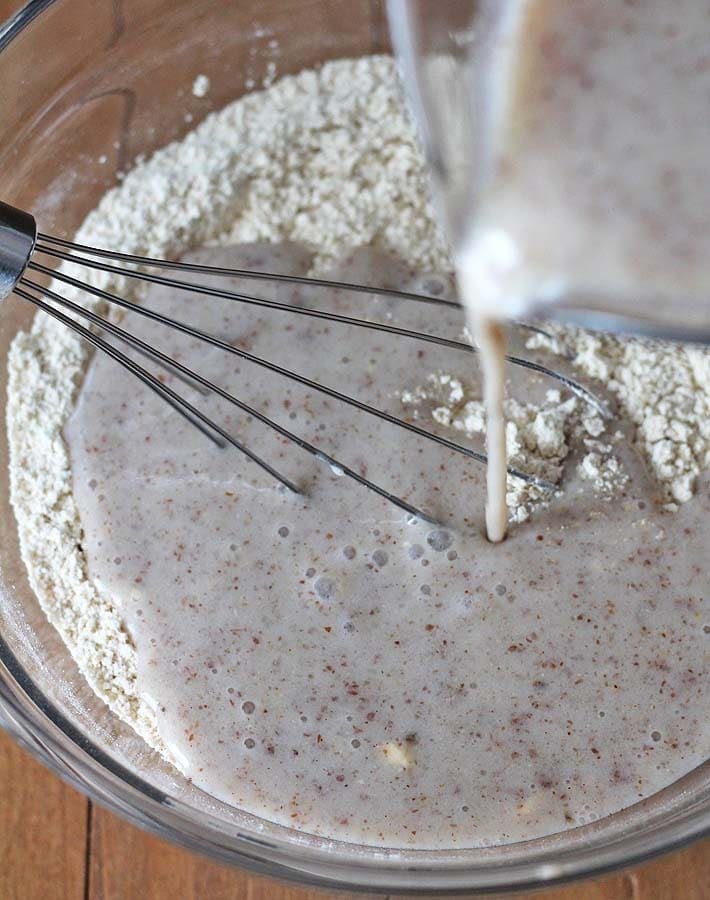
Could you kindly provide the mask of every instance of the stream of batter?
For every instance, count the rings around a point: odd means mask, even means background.
[[[707,589],[710,498],[706,482],[676,514],[662,512],[635,452],[622,441],[616,448],[630,481],[610,503],[568,468],[564,493],[496,546],[486,540],[475,510],[484,506],[485,467],[239,359],[150,322],[128,320],[141,336],[385,487],[438,516],[440,527],[409,520],[395,507],[319,462],[217,397],[205,398],[161,373],[226,428],[304,488],[300,496],[285,492],[234,449],[220,450],[110,360],[95,357],[66,430],[90,576],[113,600],[137,649],[139,693],[153,707],[166,752],[195,784],[227,803],[308,832],[389,847],[449,848],[525,840],[589,822],[646,798],[703,762],[709,739],[702,676],[708,637],[700,606]],[[398,398],[427,372],[455,370],[476,382],[470,355],[345,326],[152,287],[146,304],[398,415],[411,415]],[[428,329],[431,309],[386,300],[272,284],[268,297]],[[308,255],[293,246],[206,249],[188,258],[202,263],[295,273],[308,271]],[[422,279],[381,258],[365,256],[342,269],[344,276],[422,289]],[[510,387],[528,399],[552,386],[526,374]],[[445,309],[437,318],[437,331],[455,337],[463,326],[459,313]],[[234,280],[229,286],[249,293],[254,284]]]

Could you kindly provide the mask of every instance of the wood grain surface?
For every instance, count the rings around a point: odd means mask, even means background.
[[[0,732],[0,900],[318,900],[327,894],[291,887],[225,868],[171,846],[140,831],[94,805],[59,780]],[[710,842],[705,842],[627,873],[618,874],[599,881],[535,894],[538,900],[710,900]],[[0,0],[0,22],[20,5],[16,0]],[[377,29],[373,28],[373,47],[377,48]],[[125,13],[129,6],[122,0],[116,0]]]
[[[49,772],[0,732],[0,900],[320,900],[328,894],[289,886],[223,867],[174,847],[144,833],[88,801]],[[706,900],[710,897],[710,840],[633,870],[603,879],[535,894],[530,900]]]

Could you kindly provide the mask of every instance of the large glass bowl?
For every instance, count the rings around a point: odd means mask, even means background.
[[[0,199],[35,213],[43,230],[69,237],[123,168],[185,132],[208,113],[243,94],[246,83],[260,83],[272,61],[283,75],[333,58],[388,51],[382,4],[357,0],[33,0],[0,30]],[[485,849],[444,852],[391,851],[324,840],[279,827],[236,810],[201,793],[155,755],[93,695],[55,631],[48,625],[28,584],[19,554],[16,529],[8,497],[6,436],[0,435],[0,714],[6,727],[50,767],[92,798],[139,825],[188,848],[260,872],[322,886],[385,892],[477,892],[513,890],[599,873],[677,847],[703,834],[710,824],[710,767],[703,767],[647,801],[594,824],[535,841]],[[0,311],[0,404],[5,402],[5,356],[12,337],[33,314],[18,298],[9,298]],[[190,88],[198,72],[210,76],[212,86],[207,98],[194,98]]]

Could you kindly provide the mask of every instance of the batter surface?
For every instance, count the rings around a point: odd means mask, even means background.
[[[139,692],[155,713],[160,738],[176,765],[206,791],[255,813],[312,832],[387,846],[452,847],[528,839],[604,816],[656,791],[703,761],[708,735],[701,681],[708,638],[699,615],[707,580],[701,560],[707,557],[706,492],[676,514],[660,513],[634,454],[619,448],[630,478],[624,492],[610,503],[569,473],[564,495],[493,547],[481,534],[485,468],[232,356],[151,324],[138,326],[145,338],[375,481],[440,517],[442,528],[407,520],[401,512],[217,399],[194,398],[227,429],[304,488],[304,496],[289,495],[234,450],[219,450],[106,358],[95,358],[66,432],[90,575],[99,591],[112,597],[137,650]],[[451,351],[282,313],[258,311],[204,296],[178,297],[152,288],[146,303],[247,350],[403,416],[398,392],[451,358]],[[394,319],[420,329],[431,323],[431,308],[403,309],[401,303],[273,286],[261,295],[293,304]],[[308,261],[293,247],[202,251],[189,259],[209,264],[295,272],[307,270]],[[377,284],[392,278],[382,260],[357,260]],[[437,313],[437,329],[460,330],[462,317]],[[472,357],[460,353],[459,368],[466,377]],[[235,291],[254,290],[254,284],[234,282]],[[536,388],[525,376],[526,397]]]

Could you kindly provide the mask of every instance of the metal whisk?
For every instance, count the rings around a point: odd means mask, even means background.
[[[392,289],[291,275],[198,265],[132,255],[75,243],[38,232],[33,216],[0,201],[0,301],[13,292],[68,327],[124,367],[221,448],[232,445],[291,491],[301,493],[299,487],[147,370],[99,335],[102,330],[205,394],[213,392],[323,462],[412,515],[433,523],[432,517],[367,478],[204,377],[100,315],[32,279],[32,272],[174,329],[259,366],[479,462],[486,463],[486,455],[306,377],[271,360],[267,360],[184,323],[75,278],[38,260],[41,256],[175,289],[330,321],[416,341],[433,343],[464,353],[478,352],[471,344],[442,336],[312,308],[292,305],[148,272],[155,269],[213,276],[246,278],[264,282],[283,282],[369,294],[443,307],[459,307],[457,301]],[[507,356],[509,362],[556,380],[591,406],[604,418],[611,416],[603,402],[583,386],[563,374],[525,358]],[[556,485],[510,466],[509,475],[553,492]],[[542,331],[534,326],[524,325],[530,330]],[[84,319],[93,329],[76,320]]]

